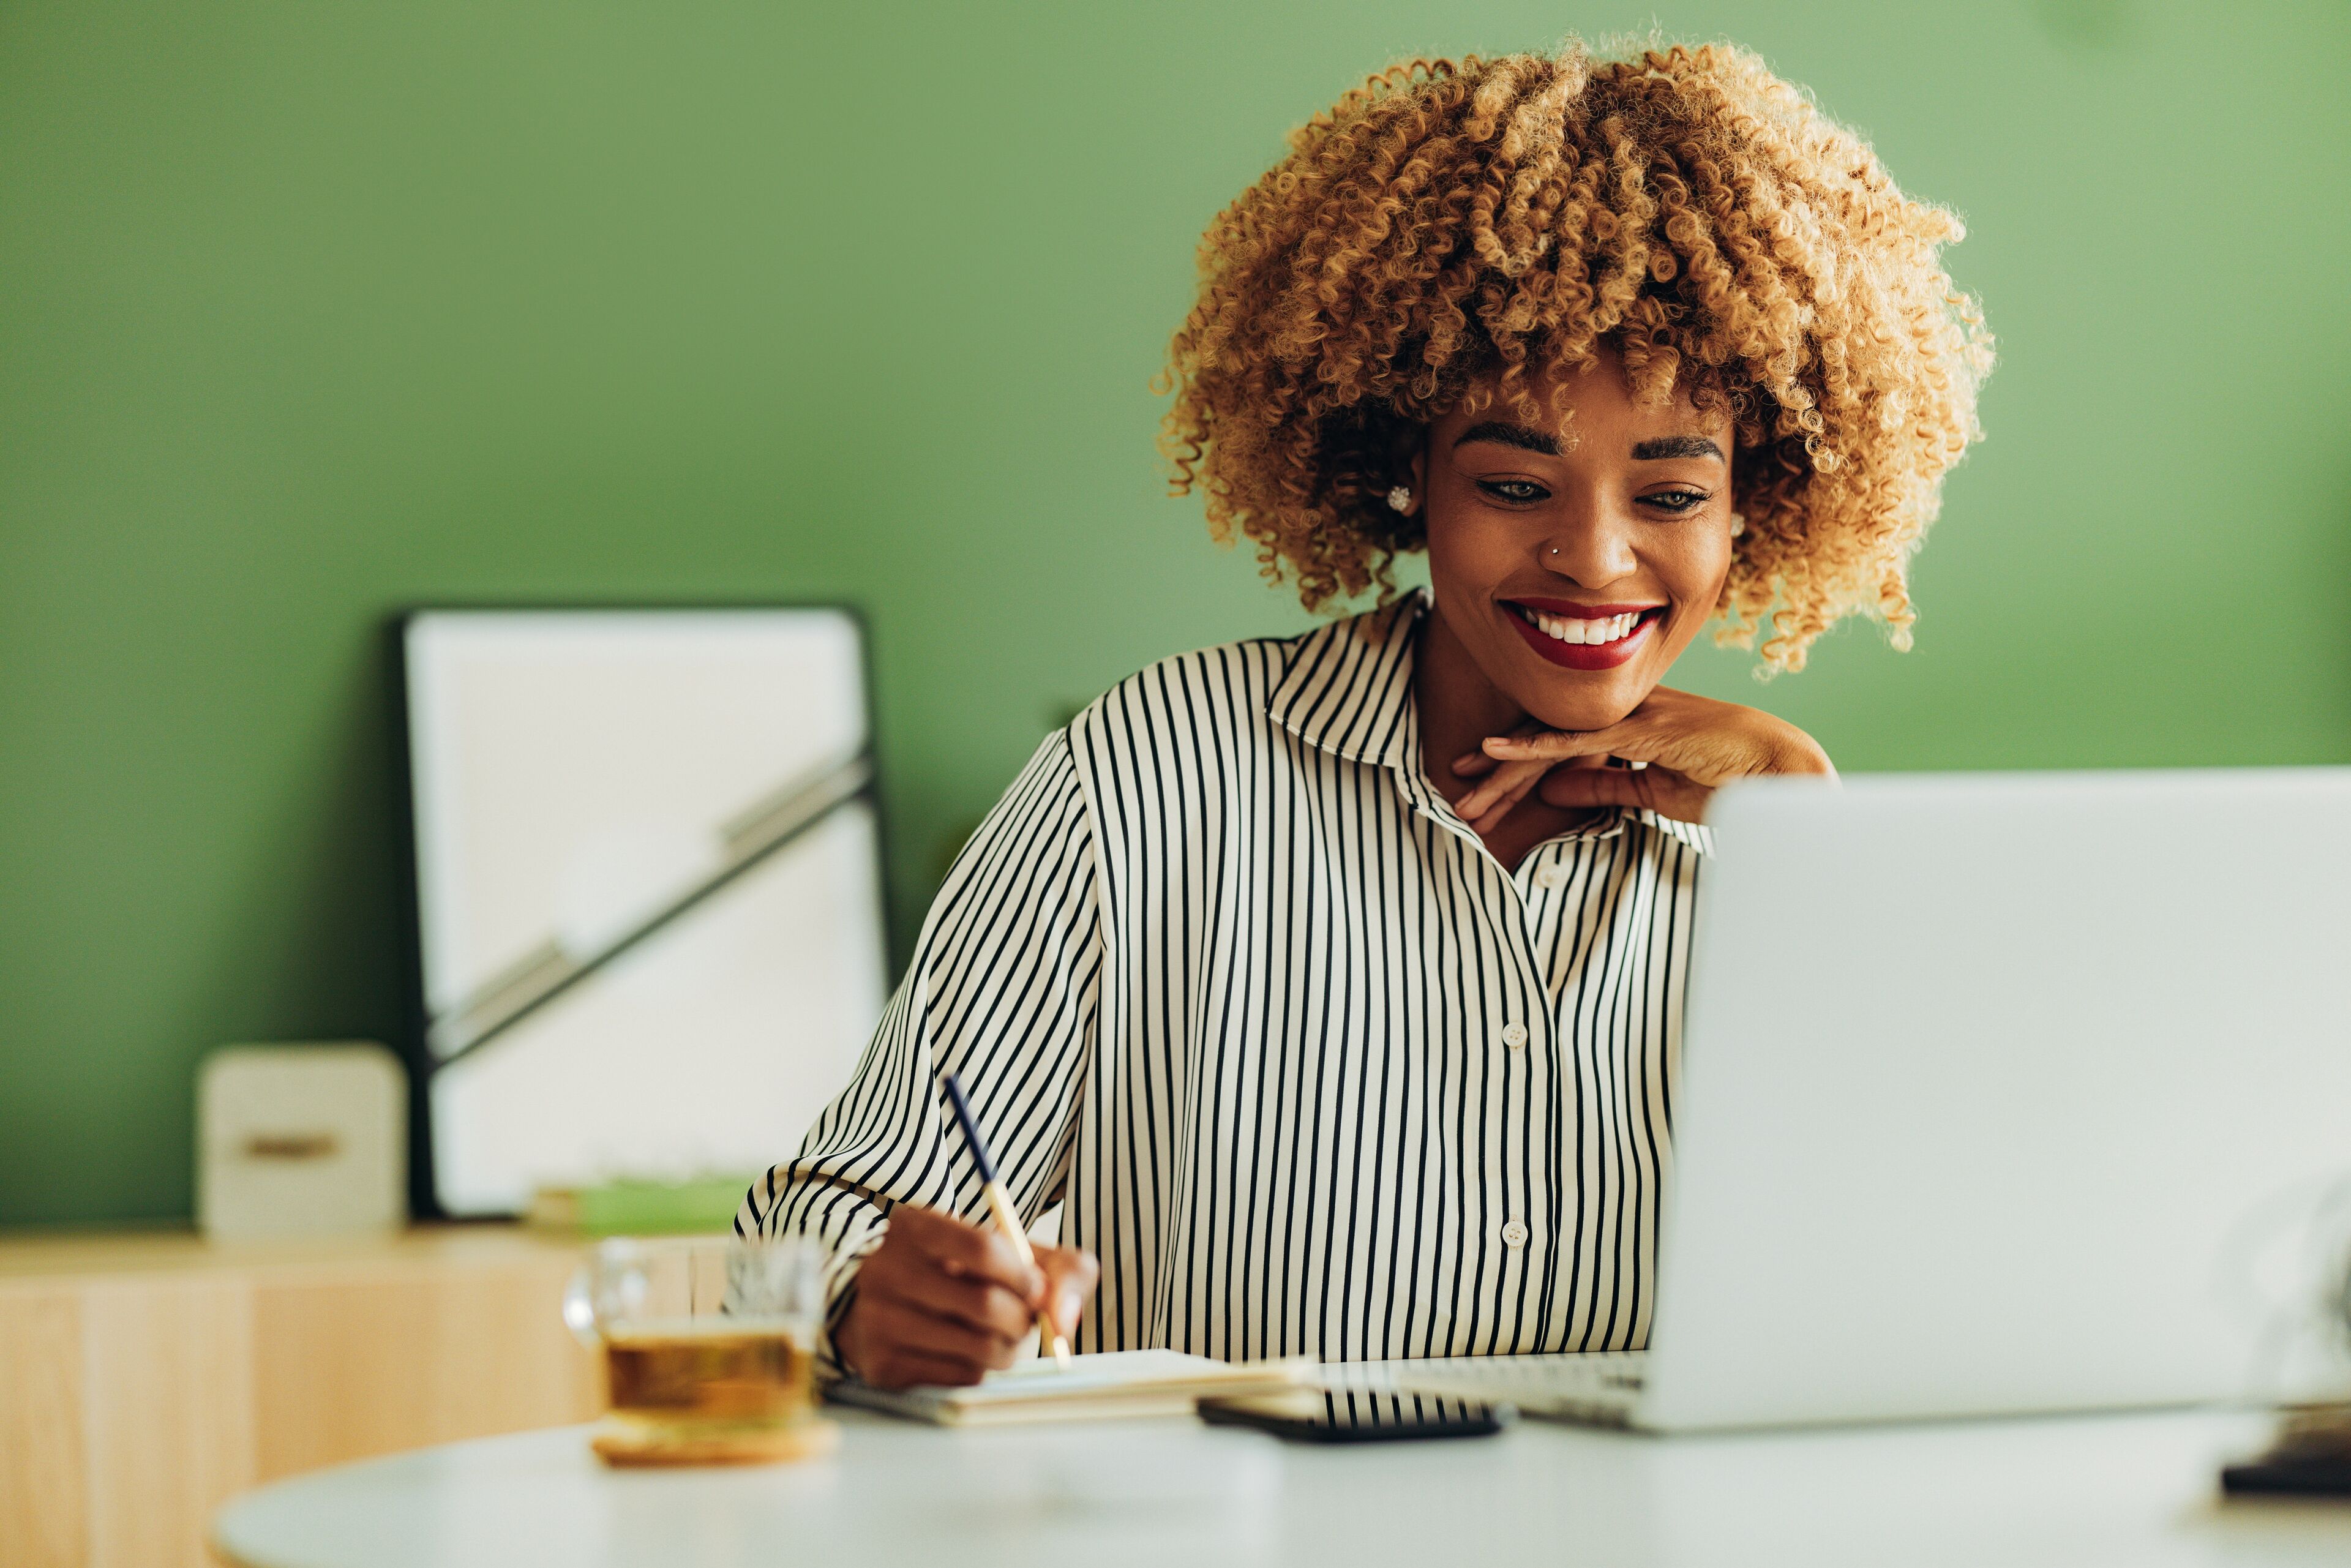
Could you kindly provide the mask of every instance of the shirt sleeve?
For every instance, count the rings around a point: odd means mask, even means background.
[[[977,1220],[987,1209],[976,1167],[939,1086],[942,1072],[957,1072],[1022,1220],[1032,1223],[1059,1197],[1067,1175],[1081,1089],[1096,1043],[1102,944],[1094,831],[1065,731],[1054,732],[1040,747],[957,858],[925,920],[913,958],[850,1082],[808,1133],[798,1154],[753,1185],[734,1223],[737,1235],[811,1235],[826,1246],[826,1319],[818,1358],[826,1375],[841,1373],[832,1334],[853,1301],[857,1268],[882,1242],[893,1207],[911,1202]]]

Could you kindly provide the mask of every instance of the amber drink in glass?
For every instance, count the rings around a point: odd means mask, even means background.
[[[813,1348],[821,1318],[821,1253],[800,1238],[747,1241],[728,1238],[607,1239],[579,1271],[567,1296],[565,1315],[576,1333],[601,1350],[611,1409],[592,1441],[610,1463],[643,1465],[760,1462],[811,1456],[830,1448],[836,1429],[814,1413]]]

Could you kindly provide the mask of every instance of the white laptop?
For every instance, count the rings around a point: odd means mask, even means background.
[[[1655,1328],[1646,1354],[1381,1363],[1401,1387],[1513,1403],[1528,1413],[1670,1430],[2175,1405],[2274,1396],[2283,1379],[2334,1377],[2317,1293],[2351,1242],[2351,768],[1855,778],[1842,787],[1771,779],[1724,791],[1710,812],[1719,852],[1704,882]]]

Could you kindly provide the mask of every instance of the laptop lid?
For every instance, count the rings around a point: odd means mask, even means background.
[[[2131,1406],[2248,1396],[2278,1376],[2287,1316],[2311,1330],[2317,1269],[2283,1280],[2328,1243],[2314,1218],[2351,1171],[2351,768],[1856,778],[1839,789],[1802,780],[1766,780],[1723,792],[1711,814],[1719,852],[1704,888],[1676,1137],[1676,1193],[1661,1255],[1659,1307],[1639,1425],[1664,1429]]]

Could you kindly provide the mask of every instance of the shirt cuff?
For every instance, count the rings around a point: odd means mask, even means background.
[[[856,1299],[857,1281],[863,1261],[883,1244],[888,1231],[888,1217],[877,1210],[854,1221],[832,1248],[823,1266],[824,1302],[823,1322],[816,1348],[816,1375],[820,1381],[834,1381],[850,1375],[839,1353],[835,1336]]]

